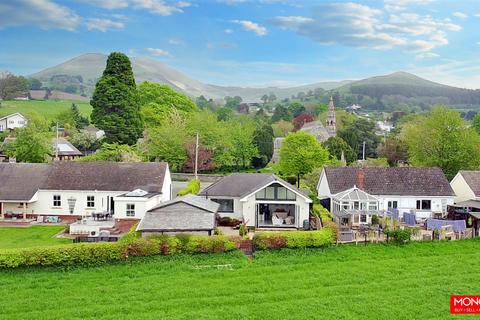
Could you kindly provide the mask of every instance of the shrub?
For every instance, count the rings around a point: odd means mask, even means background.
[[[189,194],[198,194],[198,193],[200,190],[200,180],[198,179],[193,179],[191,180],[190,180],[186,187],[181,190],[177,193],[177,196],[183,196]]]
[[[380,224],[380,220],[378,216],[379,215],[372,215],[371,222],[372,225],[378,225]]]
[[[329,228],[325,228],[317,231],[297,231],[275,232],[260,232],[255,234],[253,239],[255,248],[260,250],[271,249],[277,249],[286,247],[289,248],[306,248],[325,247],[330,245],[334,242],[335,236],[335,232]]]
[[[230,251],[235,250],[236,246],[234,242],[223,236],[213,236],[209,237],[201,236],[191,236],[189,241],[184,248],[184,252],[191,254],[198,253],[218,253]]]
[[[411,231],[408,229],[397,229],[395,230],[391,230],[386,232],[386,233],[389,238],[389,240],[391,240],[396,244],[404,244],[410,242],[411,238]]]
[[[214,229],[214,235],[224,235],[223,231],[217,227]]]
[[[339,225],[332,221],[323,221],[323,227],[329,229],[333,232],[333,238],[335,242],[337,238],[339,233]]]
[[[240,220],[231,218],[229,217],[222,217],[218,219],[218,225],[221,226],[225,226],[234,227],[240,225],[242,222]]]
[[[247,227],[243,224],[244,223],[240,224],[239,230],[239,234],[241,237],[245,237],[248,233]]]

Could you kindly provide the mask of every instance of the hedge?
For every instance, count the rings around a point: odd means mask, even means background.
[[[177,194],[177,196],[183,196],[189,194],[198,194],[198,193],[200,190],[200,180],[198,179],[192,179],[194,180],[190,180],[185,188],[181,189]]]
[[[305,231],[265,232],[256,232],[253,238],[255,248],[259,250],[289,248],[325,247],[334,243],[336,236],[334,230],[328,228],[324,228],[317,231]]]
[[[35,266],[62,266],[95,265],[111,262],[126,260],[132,257],[162,255],[167,255],[179,253],[187,253],[191,254],[200,253],[210,253],[225,252],[235,250],[236,246],[234,241],[224,236],[156,236],[149,238],[135,238],[130,232],[128,236],[128,241],[121,241],[113,243],[87,243],[68,245],[5,250],[0,253],[0,268],[11,268]]]

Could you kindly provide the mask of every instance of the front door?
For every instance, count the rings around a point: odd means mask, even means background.
[[[114,198],[112,197],[110,197],[110,212],[113,216],[115,212],[114,207]]]

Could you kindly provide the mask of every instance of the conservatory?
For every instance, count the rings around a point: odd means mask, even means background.
[[[331,209],[336,221],[341,225],[356,226],[367,224],[371,224],[372,215],[379,215],[379,199],[354,186],[353,188],[340,192],[332,196],[332,200]]]

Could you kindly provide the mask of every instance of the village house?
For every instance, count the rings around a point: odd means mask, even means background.
[[[146,211],[163,202],[170,200],[172,190],[170,173],[168,163],[126,163],[104,162],[63,162],[59,161],[51,164],[5,163],[0,163],[0,219],[27,219],[27,218],[40,220],[44,217],[53,216],[62,219],[69,219],[90,216],[97,214],[108,215],[116,219],[140,219],[144,216]]]
[[[390,168],[372,167],[363,168],[351,167],[325,167],[322,172],[317,186],[318,196],[324,206],[331,211],[338,223],[348,225],[370,224],[373,215],[383,215],[388,212],[397,213],[399,218],[402,218],[404,212],[413,213],[418,221],[437,216],[444,216],[447,212],[447,206],[454,203],[454,193],[441,169],[437,168],[425,168],[403,167]]]
[[[25,126],[27,124],[28,120],[22,114],[17,112],[0,118],[0,132],[3,132],[16,129],[17,128],[21,128]]]
[[[216,225],[217,214],[220,204],[207,198],[189,194],[182,197],[178,197],[172,200],[159,204],[147,211],[137,227],[137,231],[141,232],[144,237],[152,235],[164,234],[173,235],[171,234],[187,233],[193,235],[212,235]]]
[[[207,198],[220,204],[218,211],[219,216],[224,217],[228,217],[243,220],[248,227],[265,228],[293,228],[298,229],[304,227],[304,223],[309,221],[310,204],[313,202],[309,197],[300,190],[281,179],[273,174],[247,173],[236,173],[225,177],[216,182],[199,193],[199,195]]]
[[[461,219],[466,221],[474,230],[474,234],[478,236],[480,233],[480,171],[467,171],[463,170],[458,172],[456,176],[452,180],[450,184],[455,194],[455,205],[451,207],[449,214],[451,219],[457,220]]]

